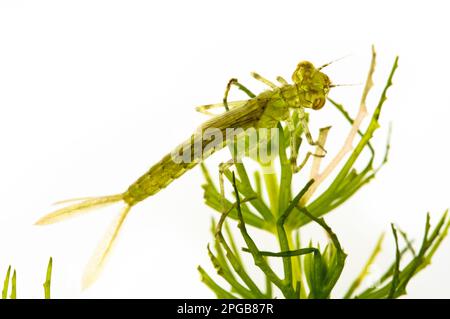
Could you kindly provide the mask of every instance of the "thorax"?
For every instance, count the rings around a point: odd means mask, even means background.
[[[257,126],[260,127],[275,127],[278,122],[286,120],[289,116],[291,108],[297,108],[302,105],[302,95],[295,84],[288,84],[275,89],[263,92],[255,98],[260,105],[264,110]]]

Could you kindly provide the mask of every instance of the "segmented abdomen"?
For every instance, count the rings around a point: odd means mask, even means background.
[[[175,179],[197,164],[197,162],[186,163],[184,162],[178,163],[173,160],[171,154],[168,154],[161,159],[158,163],[151,167],[149,171],[143,175],[134,183],[130,186],[124,196],[124,200],[127,204],[132,205],[143,200],[148,197],[153,195],[170,184]]]
[[[189,139],[176,148],[175,151],[165,156],[128,188],[124,195],[124,200],[127,204],[132,205],[137,203],[156,193],[167,186],[174,180],[180,176],[219,149],[223,148],[227,144],[226,133],[226,128],[243,128],[254,127],[261,117],[267,100],[251,99],[243,106],[225,113],[210,120],[200,127],[194,135]],[[220,143],[216,143],[210,148],[212,141],[204,138],[201,134],[207,129],[215,129],[221,132],[222,138]],[[174,160],[173,154],[178,152],[183,149],[189,153],[191,158],[177,158]]]

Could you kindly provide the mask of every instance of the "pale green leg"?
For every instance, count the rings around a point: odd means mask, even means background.
[[[225,204],[226,200],[225,198],[224,181],[224,173],[235,164],[233,159],[230,160],[224,163],[220,163],[219,166],[219,184],[221,199],[222,209],[222,213],[226,213],[226,208]]]
[[[302,143],[301,142],[301,138],[297,139],[296,132],[296,128],[294,125],[293,121],[289,118],[286,122],[287,124],[287,128],[289,132],[290,138],[291,159],[291,164],[294,164],[293,169],[296,164],[298,153],[298,148],[300,145],[297,145],[297,141],[299,141],[298,144]]]
[[[287,127],[289,131],[290,137],[290,143],[291,153],[290,160],[293,172],[296,173],[300,171],[306,164],[311,156],[318,157],[323,157],[326,155],[316,154],[308,151],[303,161],[299,165],[297,164],[298,156],[298,149],[301,143],[302,139],[299,137],[297,137],[297,132],[300,127],[295,127],[292,121],[289,119],[287,122]],[[324,149],[318,142],[314,142],[309,131],[304,113],[301,111],[299,111],[299,121],[302,129],[305,134],[309,144],[320,147],[326,154],[326,152]]]
[[[236,86],[239,89],[245,93],[251,98],[253,98],[256,96],[251,91],[239,82],[236,78],[232,78],[227,84],[223,100],[224,108],[225,106],[226,111],[229,111],[228,102],[228,96],[232,85]]]
[[[228,97],[230,89],[231,91],[231,86],[234,86],[245,93],[251,98],[253,98],[256,96],[250,90],[240,83],[238,81],[236,78],[232,78],[227,84],[222,102],[222,103],[204,105],[196,107],[196,110],[201,113],[212,116],[216,115],[212,113],[208,110],[218,107],[225,107],[225,110],[228,111],[236,107],[242,106],[244,101],[236,101],[228,102]]]
[[[219,163],[219,185],[221,197],[223,213],[227,212],[226,211],[225,202],[224,179],[224,173],[235,164],[233,158],[224,163]],[[223,100],[224,108],[225,106],[226,111],[229,111],[228,102],[228,96],[232,85],[236,86],[238,88],[245,93],[251,98],[255,97],[255,95],[235,78],[232,78],[227,84]]]
[[[311,134],[309,130],[308,124],[303,110],[301,109],[299,109],[299,118],[300,124],[301,124],[307,140],[310,145],[319,147],[324,153],[328,153],[327,152],[322,145],[321,145],[316,141],[314,141]]]
[[[316,157],[325,157],[325,155],[321,155],[313,153],[309,151],[308,151],[304,159],[300,165],[297,165],[297,160],[296,158],[294,159],[291,158],[291,163],[293,168],[293,172],[296,173],[300,171],[306,164],[311,156]]]
[[[231,78],[233,79],[230,79],[226,86],[225,93],[223,99],[223,103],[226,111],[229,111],[228,100],[229,91],[230,91],[232,85],[239,82],[238,81],[236,78]]]
[[[257,80],[260,81],[273,89],[276,89],[277,87],[276,85],[267,79],[255,72],[252,72],[251,75],[253,77]]]
[[[282,85],[289,85],[289,84],[283,77],[279,76],[276,78],[278,82]]]

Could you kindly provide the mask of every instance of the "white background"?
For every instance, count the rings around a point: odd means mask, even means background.
[[[271,79],[280,74],[289,78],[298,61],[306,59],[318,64],[349,54],[347,58],[325,69],[335,83],[359,83],[364,81],[370,60],[370,45],[375,43],[378,53],[378,67],[369,106],[372,111],[396,54],[400,55],[399,68],[382,115],[382,127],[376,134],[377,148],[383,148],[388,123],[393,122],[392,150],[389,163],[371,184],[327,218],[349,255],[346,269],[335,296],[339,297],[359,270],[381,231],[388,231],[384,251],[375,268],[382,271],[393,258],[394,248],[388,224],[394,221],[419,242],[422,234],[426,211],[430,211],[434,223],[449,205],[450,154],[448,145],[449,85],[448,4],[444,1],[371,1],[192,1],[0,1],[0,275],[10,263],[18,270],[18,297],[41,297],[46,265],[49,256],[54,256],[53,296],[62,298],[97,297],[214,297],[200,281],[196,268],[199,263],[212,272],[206,251],[212,210],[203,205],[200,169],[193,170],[162,192],[133,209],[103,275],[93,287],[81,292],[80,279],[84,265],[104,231],[120,208],[115,206],[60,224],[43,227],[32,226],[33,222],[51,209],[51,202],[68,198],[121,192],[152,164],[191,133],[206,117],[193,111],[195,106],[220,101],[228,78],[237,77],[257,92],[264,88],[249,77],[249,71],[257,71]],[[416,277],[408,288],[409,297],[450,297],[450,242],[448,238],[435,256],[432,265]],[[328,152],[337,150],[349,128],[330,106],[312,115],[316,127],[333,124]],[[329,95],[342,103],[355,115],[362,86],[335,88]],[[209,163],[212,168],[227,157],[218,153]],[[307,227],[307,235],[322,234]]]

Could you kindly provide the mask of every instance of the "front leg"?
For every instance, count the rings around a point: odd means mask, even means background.
[[[308,126],[308,122],[306,118],[306,114],[305,114],[303,109],[301,107],[298,111],[299,117],[299,121],[302,127],[304,133],[309,144],[313,146],[317,146],[318,147],[326,154],[327,152],[323,146],[323,145],[320,144],[319,141],[314,141],[311,134]]]
[[[287,127],[289,132],[290,138],[290,147],[291,151],[290,156],[290,160],[293,173],[299,172],[306,164],[311,156],[318,157],[324,157],[325,155],[323,151],[320,153],[313,153],[308,151],[303,161],[299,165],[297,164],[298,156],[298,151],[302,141],[302,138],[299,136],[304,128],[302,124],[295,126],[293,122],[290,118],[287,122]],[[319,137],[319,141],[323,141],[327,134],[330,127],[320,129]],[[315,145],[321,145],[318,141]],[[299,119],[300,124],[302,119]]]

